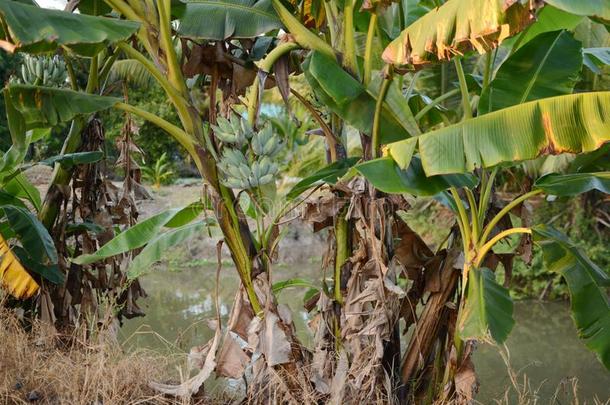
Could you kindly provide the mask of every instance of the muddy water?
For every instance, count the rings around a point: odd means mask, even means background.
[[[586,350],[577,337],[568,310],[568,303],[542,303],[530,301],[517,303],[515,310],[516,326],[508,340],[506,347],[511,368],[519,373],[517,380],[521,385],[526,374],[532,391],[538,391],[539,404],[549,403],[560,383],[570,377],[578,378],[578,397],[590,403],[595,396],[603,401],[610,399],[610,376],[592,354]],[[212,335],[205,320],[214,317],[214,291],[215,267],[207,266],[173,271],[159,270],[144,277],[143,284],[150,296],[143,301],[146,317],[127,321],[121,333],[126,346],[131,347],[148,348],[171,353],[188,353],[190,347],[206,342]],[[506,388],[510,383],[506,364],[496,347],[481,344],[474,355],[475,366],[480,377],[481,389],[477,399],[485,404],[492,403],[493,399],[502,397]],[[307,315],[302,309],[303,289],[283,290],[279,299],[294,311],[296,325],[303,342],[307,345],[311,341],[306,329]],[[238,283],[234,270],[227,267],[221,271],[220,312],[226,320]],[[293,264],[288,267],[280,267],[274,271],[274,280],[301,277],[307,278],[316,273],[311,264]]]

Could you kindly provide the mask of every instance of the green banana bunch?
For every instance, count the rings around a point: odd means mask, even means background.
[[[222,156],[218,164],[218,168],[224,176],[222,183],[229,187],[234,188],[250,189],[256,187],[272,182],[279,169],[277,164],[272,162],[268,156],[263,157],[259,160],[255,160],[250,164],[244,154],[240,151],[235,149],[225,148]]]
[[[229,120],[223,117],[218,117],[217,121],[217,125],[212,125],[213,130],[216,137],[225,144],[229,144],[241,147],[251,138],[254,132],[249,123],[233,112]]]
[[[248,122],[237,114],[232,114],[229,120],[219,117],[216,125],[212,127],[216,138],[222,142],[222,154],[217,165],[221,175],[221,182],[228,187],[246,189],[257,187],[274,182],[279,169],[278,165],[271,160],[277,155],[283,146],[271,125],[266,125],[260,131],[255,132]]]
[[[52,87],[61,87],[65,86],[67,77],[67,71],[64,61],[57,56],[50,57],[40,56],[41,57],[31,56],[26,54],[21,67],[20,78],[17,79],[18,82],[26,84],[37,85]]]
[[[251,142],[252,151],[259,156],[265,156],[274,157],[281,149],[283,145],[280,143],[279,139],[273,132],[271,125],[265,125],[263,129],[253,135]]]

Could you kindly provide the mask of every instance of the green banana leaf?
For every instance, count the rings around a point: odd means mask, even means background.
[[[59,155],[54,156],[43,160],[38,163],[49,166],[53,166],[55,163],[59,163],[63,168],[69,168],[76,165],[87,164],[94,163],[100,161],[103,157],[103,152],[99,151],[95,151],[91,152],[78,152]]]
[[[513,327],[515,322],[513,318],[513,302],[507,289],[496,282],[494,274],[490,269],[484,268],[479,269],[474,268],[469,271],[468,276],[467,294],[462,313],[457,325],[459,334],[463,340],[476,339],[484,341],[492,340],[499,344],[505,342]]]
[[[569,13],[546,4],[538,13],[536,21],[520,34],[506,40],[503,45],[512,48],[512,52],[516,51],[528,43],[533,39],[539,35],[548,32],[562,30],[572,31],[583,21],[584,17]]]
[[[185,217],[192,217],[191,209],[185,211],[183,207],[174,209],[166,210],[138,223],[130,228],[120,233],[94,253],[82,255],[73,259],[72,262],[82,265],[92,263],[113,256],[127,252],[134,249],[142,247],[158,236],[163,228],[173,221],[175,225],[180,224],[185,222]]]
[[[572,93],[582,68],[583,58],[581,52],[581,43],[573,38],[573,35],[566,31],[555,31],[542,34],[535,38],[517,51],[504,61],[498,70],[493,81],[483,90],[478,106],[478,110],[480,115],[529,101]]]
[[[163,258],[169,248],[173,247],[187,240],[198,233],[202,233],[207,224],[203,220],[197,222],[173,229],[167,232],[161,234],[148,242],[144,248],[132,261],[127,270],[127,275],[130,280],[135,279],[145,274],[151,270],[151,266]]]
[[[587,48],[583,49],[583,56],[585,65],[595,73],[598,74],[603,74],[601,69],[603,66],[610,65],[610,47],[597,47],[595,48]]]
[[[287,194],[286,198],[291,200],[297,197],[310,188],[323,184],[335,184],[339,178],[346,174],[348,170],[356,164],[360,158],[358,157],[353,157],[337,161],[330,164],[298,182]]]
[[[14,46],[14,51],[18,51],[30,53],[46,53],[55,51],[59,46],[65,46],[82,56],[93,56],[106,47],[116,42],[125,40],[134,34],[139,27],[139,23],[117,19],[92,16],[42,8],[11,1],[0,1],[0,18],[3,23],[4,30],[8,29],[8,32],[4,32],[4,39]]]
[[[580,338],[584,340],[585,345],[594,352],[607,369],[610,370],[610,307],[604,287],[610,286],[610,278],[598,267],[585,256],[566,236],[554,229],[545,225],[540,225],[532,229],[534,242],[542,248],[545,265],[550,271],[558,273],[566,280],[570,295],[572,316]]]
[[[348,123],[363,132],[370,135],[372,130],[377,93],[373,94],[342,68],[335,59],[313,50],[303,64],[303,69],[306,78],[317,97],[329,108]],[[404,117],[404,111],[395,111],[386,101],[382,109],[380,124],[380,143],[386,143],[404,139],[418,133]],[[407,100],[403,99],[407,109],[408,105]]]
[[[282,25],[273,7],[271,0],[190,0],[173,6],[173,12],[179,19],[178,34],[182,36],[196,39],[223,40],[230,38],[251,38],[275,29],[281,28]]]
[[[96,16],[106,15],[110,13],[113,9],[103,0],[79,0],[77,7],[82,14],[86,14]]]
[[[16,197],[25,199],[30,202],[36,211],[40,211],[42,203],[39,190],[33,185],[29,181],[22,173],[18,173],[10,176],[10,180],[5,183],[3,187],[4,191]]]
[[[406,193],[418,196],[432,196],[451,187],[462,188],[462,187],[473,188],[478,184],[478,180],[476,176],[469,174],[456,174],[442,175],[427,177],[418,158],[414,156],[411,163],[407,169],[402,169],[389,157],[385,157],[364,162],[355,166],[355,169],[367,179],[377,189],[383,192],[394,194]]]
[[[542,189],[545,193],[559,196],[573,196],[593,190],[597,190],[610,195],[610,172],[599,172],[597,173],[554,174],[556,173],[549,174],[536,180],[533,188]]]
[[[590,17],[597,20],[600,20],[606,23],[610,22],[610,7],[607,0],[588,0],[584,1],[566,0],[545,0],[545,2],[561,10],[577,15]]]
[[[535,158],[541,155],[567,153],[578,153],[594,151],[610,140],[610,92],[593,92],[561,96],[538,100],[503,109],[406,140],[388,145],[389,154],[404,168],[409,164],[414,149],[418,149],[425,173],[429,176],[441,174],[470,172],[477,168],[494,166],[501,163],[510,163]]]
[[[6,191],[2,189],[0,189],[0,206],[6,205],[10,205],[17,206],[22,208],[26,208],[26,206],[21,199],[16,196],[12,193]]]
[[[171,228],[178,228],[188,224],[194,220],[207,208],[213,208],[205,205],[203,201],[198,200],[179,210],[165,225],[166,227]]]
[[[0,185],[5,182],[4,178],[12,173],[15,169],[24,160],[28,146],[31,140],[31,134],[27,133],[24,119],[14,106],[6,87],[3,92],[6,113],[11,140],[11,147],[2,156],[0,163]]]
[[[41,265],[45,270],[47,266],[57,265],[58,261],[58,255],[52,238],[46,229],[36,217],[25,208],[11,205],[5,205],[0,207],[6,218],[9,226],[12,230],[15,236],[21,243],[32,263]],[[35,265],[28,268],[35,271]],[[41,275],[45,276],[43,271]]]
[[[57,285],[63,284],[66,278],[64,274],[59,268],[58,264],[41,264],[32,258],[27,250],[20,246],[13,246],[12,249],[13,253],[18,257],[21,264],[29,271],[37,274],[46,280]]]
[[[5,88],[5,101],[7,98],[17,113],[8,115],[9,123],[21,119],[26,129],[40,128],[54,126],[60,123],[69,121],[79,114],[90,114],[113,107],[116,103],[122,101],[120,98],[93,95],[66,89],[25,85],[10,85]]]
[[[448,60],[457,55],[461,55],[470,50],[475,49],[482,53],[494,48],[509,36],[519,32],[534,20],[534,2],[508,2],[504,0],[449,0],[441,6],[433,9],[408,27],[394,40],[386,48],[382,56],[384,61],[390,64],[401,66],[412,65],[416,67],[440,60]]]

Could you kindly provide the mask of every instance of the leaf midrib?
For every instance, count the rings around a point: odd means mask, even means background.
[[[549,48],[535,72],[533,76],[525,90],[519,103],[520,104],[525,102],[531,91],[540,74],[540,72],[545,65],[547,61],[550,54],[554,51],[556,44],[561,36],[565,33],[563,32],[556,37],[552,44]]]

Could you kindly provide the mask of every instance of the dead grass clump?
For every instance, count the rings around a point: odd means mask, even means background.
[[[132,353],[125,353],[115,339],[107,335],[101,334],[85,342],[77,333],[69,339],[54,336],[39,323],[35,323],[30,331],[25,331],[13,313],[0,308],[0,403],[5,404],[39,403],[48,404],[100,405],[146,403],[168,403],[168,401],[147,386],[150,379],[163,380],[167,362],[162,356],[149,352],[140,351]]]

